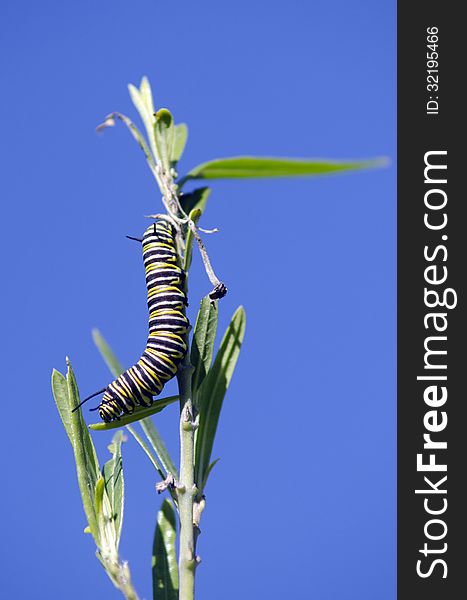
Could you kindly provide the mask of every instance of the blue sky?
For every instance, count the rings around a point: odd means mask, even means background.
[[[140,235],[148,223],[142,215],[161,210],[159,196],[141,153],[122,126],[97,136],[93,130],[106,114],[116,109],[137,118],[125,86],[148,75],[158,106],[169,106],[177,121],[187,121],[191,133],[179,172],[211,158],[241,154],[362,158],[385,155],[393,161],[388,169],[316,179],[215,182],[203,225],[222,230],[206,240],[214,266],[230,289],[220,308],[220,332],[239,303],[245,306],[248,320],[245,345],[222,414],[214,455],[222,457],[210,479],[199,547],[198,593],[204,600],[289,597],[319,600],[387,600],[395,598],[395,109],[395,3],[387,1],[238,1],[232,4],[211,1],[164,3],[152,1],[15,2],[6,0],[0,4],[2,94],[1,179],[2,212],[3,420],[0,455],[5,486],[0,499],[2,522],[1,547],[4,595],[19,598],[118,598],[94,556],[93,540],[81,533],[85,523],[70,450],[50,393],[51,368],[65,369],[64,356],[70,355],[83,397],[108,384],[110,377],[91,341],[90,329],[98,325],[126,366],[135,362],[146,340],[145,286],[140,252],[124,235]],[[121,553],[128,560],[141,598],[151,598],[150,551],[156,513],[161,500],[154,492],[154,471],[131,439],[124,448],[127,497]],[[190,292],[190,317],[210,287],[196,254]],[[171,406],[156,421],[174,455],[177,451],[177,413]],[[110,435],[94,435],[103,463]]]

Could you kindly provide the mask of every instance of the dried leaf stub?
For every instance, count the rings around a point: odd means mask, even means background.
[[[112,115],[110,115],[104,120],[105,121],[96,127],[96,132],[99,133],[101,132],[108,127],[114,127],[116,122],[115,119]]]

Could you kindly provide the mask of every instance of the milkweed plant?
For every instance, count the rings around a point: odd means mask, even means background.
[[[222,405],[236,366],[245,332],[246,316],[242,305],[236,310],[215,354],[214,352],[219,312],[226,289],[215,273],[202,238],[210,232],[202,229],[198,223],[205,212],[211,189],[205,186],[183,193],[185,183],[216,179],[284,177],[328,174],[378,166],[382,160],[345,162],[340,161],[241,156],[217,159],[202,163],[180,178],[177,172],[177,164],[184,150],[188,135],[186,123],[175,124],[171,112],[164,108],[155,110],[150,84],[144,77],[139,88],[129,84],[129,93],[146,131],[146,137],[127,116],[117,112],[110,114],[97,129],[101,130],[120,121],[124,123],[142,150],[162,196],[162,204],[151,218],[169,221],[176,232],[176,250],[178,265],[187,275],[183,280],[183,293],[187,295],[193,245],[198,247],[213,290],[202,299],[194,327],[183,334],[186,351],[177,366],[178,395],[158,398],[148,406],[133,404],[134,411],[109,422],[104,421],[87,426],[82,415],[78,386],[68,357],[66,377],[54,369],[52,375],[52,387],[56,405],[73,450],[78,482],[87,524],[84,531],[92,535],[96,548],[96,556],[113,584],[129,600],[138,599],[131,577],[129,565],[119,554],[124,508],[124,478],[122,451],[125,430],[132,436],[154,466],[155,492],[166,495],[157,514],[152,552],[153,600],[193,600],[195,596],[195,575],[200,562],[197,551],[201,517],[206,505],[206,488],[210,474],[218,459],[212,460],[212,452]],[[179,403],[179,414],[173,425],[173,435],[179,435],[180,454],[177,461],[169,453],[151,417],[173,403]],[[99,330],[93,330],[93,339],[114,378],[118,378],[124,370]],[[101,468],[91,435],[108,435],[113,430],[114,434],[109,445],[110,456]],[[193,306],[198,300],[189,298]]]

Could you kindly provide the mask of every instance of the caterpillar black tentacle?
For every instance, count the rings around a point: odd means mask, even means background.
[[[137,406],[151,406],[154,397],[160,394],[166,382],[175,376],[178,366],[185,356],[187,349],[184,338],[189,326],[189,322],[183,311],[188,302],[182,286],[186,273],[178,266],[174,228],[169,222],[160,220],[150,225],[144,233],[142,241],[143,258],[146,272],[147,298],[149,313],[149,333],[146,347],[141,357],[136,363],[107,386],[98,408],[101,419],[106,422],[119,419],[122,413],[131,414]]]
[[[72,411],[73,413],[85,403],[96,396],[105,392],[106,388],[103,388],[103,389],[96,392],[86,398],[79,403]],[[96,409],[92,409],[90,410],[94,410]]]

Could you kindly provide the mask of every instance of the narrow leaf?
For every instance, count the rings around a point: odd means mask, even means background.
[[[122,527],[124,504],[124,483],[121,447],[124,437],[122,431],[118,430],[114,436],[111,443],[108,448],[113,457],[104,465],[102,472],[105,484],[105,488],[110,504],[112,517],[115,523],[116,541],[116,547],[118,548]]]
[[[218,321],[218,310],[213,306],[209,297],[207,295],[202,299],[194,330],[191,352],[191,363],[195,369],[192,379],[192,389],[195,399],[197,391],[204,379],[211,366]]]
[[[151,419],[145,419],[141,421],[141,426],[167,474],[171,473],[177,481],[178,479],[178,472],[162,439],[156,427]]]
[[[185,123],[181,123],[174,126],[174,140],[172,153],[171,158],[172,166],[175,166],[180,159],[182,155],[185,148],[188,136],[188,128]]]
[[[178,600],[179,579],[175,545],[176,537],[176,528],[175,511],[170,501],[165,499],[157,515],[157,523],[155,531],[153,546],[152,568],[153,582],[153,596],[154,600]]]
[[[118,377],[124,370],[116,356],[105,339],[97,328],[93,328],[92,333],[93,339],[96,346],[101,354],[109,369],[114,376],[114,377]]]
[[[119,420],[112,421],[109,423],[101,422],[90,424],[89,429],[96,431],[106,431],[122,427],[130,423],[144,419],[163,410],[167,406],[179,400],[179,395],[175,396],[172,396],[156,400],[150,407],[137,407],[133,413],[129,415],[122,415]]]
[[[171,162],[173,154],[174,144],[174,124],[172,116],[169,110],[162,107],[155,115],[154,134],[155,142],[160,162],[165,171],[169,172],[171,167]]]
[[[154,112],[154,107],[152,103],[152,93],[149,103],[149,97],[146,91],[143,88],[143,93],[130,83],[128,87],[131,99],[141,118],[145,127],[150,147],[152,151],[154,160],[157,162],[160,158],[158,152],[155,142],[154,135],[154,125],[155,121]]]
[[[96,484],[95,491],[95,507],[100,536],[99,552],[96,553],[108,558],[113,562],[118,560],[117,536],[115,522],[113,518],[111,503],[107,493],[104,477],[101,475]],[[105,560],[103,565],[109,576],[113,580],[114,574]]]
[[[329,174],[345,171],[379,167],[386,165],[388,160],[382,158],[358,161],[340,161],[325,159],[301,159],[265,157],[239,156],[212,160],[201,164],[194,168],[180,182],[180,186],[186,181],[192,179],[249,178],[263,178],[320,175]]]
[[[99,464],[96,451],[82,414],[82,410],[79,409],[72,413],[71,422],[71,428],[78,476],[78,480],[82,498],[83,506],[87,505],[88,524],[94,534],[93,524],[89,520],[89,516],[94,519],[94,513],[90,505],[92,501],[92,494],[95,488],[97,481],[101,477]],[[68,395],[70,402],[70,408],[78,406],[80,402],[80,397],[75,377],[69,360],[67,357],[67,375]],[[98,536],[94,535],[95,540],[99,547]]]
[[[53,368],[52,377],[52,388],[55,401],[62,421],[70,442],[73,447],[72,429],[71,422],[72,416],[68,394],[68,387],[66,378],[60,372]]]
[[[152,92],[150,84],[148,78],[144,75],[141,81],[139,90],[141,98],[145,106],[148,113],[152,115],[155,112]]]
[[[100,529],[103,529],[105,525],[105,520],[103,506],[103,501],[105,490],[105,483],[103,477],[99,477],[96,483],[94,491],[94,501],[95,509]]]
[[[71,366],[67,358],[68,371],[66,380],[58,371],[54,370],[52,376],[52,385],[55,401],[74,452],[78,482],[84,509],[91,532],[97,545],[100,546],[99,531],[95,506],[95,492],[96,484],[100,476],[100,471],[96,452],[80,410],[71,412],[80,402],[79,393]]]
[[[196,481],[199,486],[203,482],[210,463],[212,450],[223,401],[231,380],[239,354],[245,331],[246,317],[244,309],[240,306],[235,313],[227,329],[212,367],[205,378],[199,389],[199,404],[200,418],[199,427],[196,433],[195,450],[195,467]]]

